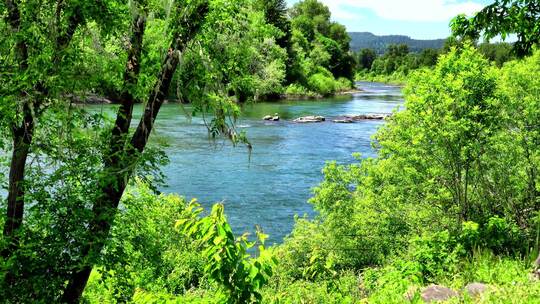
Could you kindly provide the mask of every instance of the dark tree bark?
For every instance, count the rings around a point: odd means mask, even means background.
[[[8,191],[6,220],[3,231],[3,234],[8,243],[7,247],[3,250],[2,254],[6,259],[11,255],[12,251],[16,249],[17,245],[17,240],[15,236],[17,230],[21,227],[22,223],[24,208],[24,172],[34,128],[32,113],[30,105],[26,101],[23,105],[23,120],[20,126],[15,123],[12,127],[13,145],[13,150],[10,167]],[[7,0],[6,5],[8,9],[8,13],[7,20],[10,25],[12,30],[16,32],[20,31],[20,13],[17,4],[13,1]],[[25,72],[28,68],[28,51],[27,46],[24,40],[20,39],[16,42],[15,48],[20,71]],[[26,97],[24,94],[20,97]]]
[[[13,146],[13,150],[10,167],[7,205],[6,222],[3,230],[3,234],[9,244],[2,253],[5,258],[9,258],[18,247],[18,242],[17,231],[21,228],[24,216],[25,174],[26,164],[30,150],[35,126],[34,122],[36,114],[41,112],[40,108],[41,102],[48,95],[48,91],[42,82],[35,85],[36,95],[33,100],[28,100],[24,101],[22,109],[22,121],[18,126],[16,123],[12,126]],[[68,46],[77,28],[84,20],[81,10],[76,7],[68,20],[66,29],[58,32],[56,44],[56,52],[53,59],[53,70],[56,70],[60,63],[61,59],[60,53]],[[13,31],[20,31],[21,16],[19,8],[16,2],[11,0],[6,0],[6,5],[8,9],[8,13],[7,20]],[[21,38],[15,45],[17,56],[19,63],[19,69],[23,74],[28,68],[28,48],[25,40]],[[28,98],[25,93],[21,97]]]
[[[89,233],[91,240],[82,251],[84,256],[81,268],[73,273],[70,277],[62,298],[62,303],[77,303],[81,296],[86,285],[94,263],[99,256],[107,239],[122,196],[141,154],[145,148],[159,111],[168,94],[171,83],[182,53],[198,31],[209,7],[206,2],[202,2],[193,13],[184,20],[186,28],[177,34],[163,62],[161,71],[156,84],[148,100],[142,117],[129,143],[125,140],[129,132],[129,128],[134,99],[127,95],[118,113],[112,133],[109,152],[110,156],[105,158],[105,168],[101,188],[102,196],[95,204],[93,210],[93,219],[90,224]],[[139,69],[140,59],[134,60],[130,57],[126,68],[125,81],[128,86],[137,80],[137,74],[132,68]],[[139,45],[138,39],[142,39],[143,30],[137,28],[142,24],[134,20],[132,34],[132,47]]]
[[[24,206],[24,177],[25,169],[34,130],[34,123],[31,109],[28,103],[25,103],[23,107],[23,120],[22,125],[13,127],[13,152],[10,167],[8,193],[7,204],[8,204],[6,221],[3,233],[9,243],[4,253],[4,257],[9,257],[13,251],[17,248],[17,242],[16,231],[21,227],[23,218]]]

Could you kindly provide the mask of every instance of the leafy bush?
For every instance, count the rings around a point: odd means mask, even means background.
[[[504,218],[496,217],[489,218],[482,231],[482,240],[485,242],[484,247],[488,248],[496,253],[502,254],[506,254],[520,252],[525,252],[528,247],[523,245],[526,244],[526,237],[518,226]]]
[[[308,85],[311,90],[323,96],[328,96],[333,94],[336,90],[335,80],[333,77],[326,75],[322,73],[316,73],[308,78]]]
[[[268,282],[269,277],[273,275],[272,269],[277,262],[270,252],[265,250],[264,241],[268,236],[257,230],[257,240],[261,243],[258,249],[258,258],[251,258],[247,251],[257,243],[248,241],[246,233],[238,239],[234,237],[231,227],[227,222],[224,213],[224,208],[222,204],[215,204],[210,215],[199,219],[199,215],[204,211],[193,201],[188,208],[191,212],[187,217],[177,221],[177,227],[181,227],[185,233],[199,242],[203,249],[202,255],[205,259],[205,266],[204,270],[209,280],[217,283],[222,287],[227,303],[259,303],[262,299],[259,289]]]
[[[308,90],[308,89],[299,84],[291,84],[286,88],[285,93],[287,96],[292,97],[316,97],[317,94]]]
[[[358,276],[351,272],[344,272],[336,275],[336,277],[331,279],[321,280],[314,282],[302,280],[296,280],[292,281],[279,279],[279,280],[272,279],[270,285],[262,290],[264,303],[281,304],[310,303],[316,304],[317,303],[333,303],[337,304],[358,303],[361,296],[358,286]]]
[[[423,281],[430,282],[436,282],[436,279],[447,273],[454,273],[458,268],[458,264],[461,258],[463,258],[465,253],[462,246],[452,237],[448,231],[442,231],[423,235],[420,237],[416,237],[411,240],[411,245],[409,249],[408,258],[410,255],[411,261],[417,264],[421,274]]]
[[[540,107],[533,107],[540,98],[537,91],[530,89],[537,81],[540,72],[538,56],[524,62],[507,64],[502,71],[496,69],[472,47],[464,47],[441,57],[433,71],[424,70],[413,73],[406,89],[405,109],[393,115],[374,137],[378,155],[375,159],[359,159],[359,163],[348,165],[327,164],[324,170],[324,180],[315,190],[315,195],[310,201],[320,215],[314,220],[301,219],[297,222],[292,233],[276,251],[283,264],[278,268],[278,276],[313,281],[331,279],[334,273],[346,269],[359,269],[384,265],[390,257],[394,262],[404,259],[410,263],[399,267],[415,274],[405,278],[407,282],[435,282],[459,271],[463,261],[480,250],[489,250],[501,255],[527,252],[534,243],[538,229],[534,204],[538,180],[534,173],[538,166],[538,145],[534,146],[532,140],[539,140],[537,129],[525,127],[536,124]],[[512,67],[515,74],[505,68]],[[508,82],[501,83],[501,77]]]
[[[342,92],[350,90],[352,87],[353,89],[353,85],[352,81],[346,78],[342,77],[341,77],[337,79],[335,87],[337,92]]]
[[[437,284],[442,284],[460,292],[468,284],[474,282],[481,282],[489,285],[487,292],[480,298],[465,297],[449,301],[449,303],[536,303],[540,295],[540,286],[536,281],[529,279],[529,263],[525,260],[521,260],[513,258],[498,257],[487,251],[479,251],[471,257],[459,261],[453,271],[440,272],[436,278]],[[411,296],[413,303],[421,303],[419,296],[419,289],[426,284],[418,273],[418,264],[404,259],[398,259],[384,267],[368,269],[363,273],[361,286],[367,303],[406,303],[406,296]]]
[[[156,195],[149,189],[147,185],[139,182],[135,188],[130,189],[123,199],[121,208],[111,232],[111,237],[104,251],[100,266],[94,273],[84,296],[88,298],[101,297],[106,294],[115,301],[125,302],[132,298],[137,287],[148,291],[167,292],[171,294],[182,294],[187,290],[201,286],[204,274],[203,269],[204,261],[189,238],[183,236],[174,230],[174,226],[178,218],[185,216],[191,212],[182,198],[174,195]]]

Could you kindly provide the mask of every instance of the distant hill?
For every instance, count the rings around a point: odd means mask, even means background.
[[[383,54],[386,50],[387,46],[391,44],[407,44],[411,52],[419,52],[424,49],[429,48],[433,48],[438,49],[443,47],[445,39],[426,40],[419,40],[413,39],[407,36],[399,35],[392,35],[378,36],[368,32],[350,32],[349,34],[351,38],[351,49],[354,51],[358,51],[364,48],[370,48],[375,50],[379,54]]]

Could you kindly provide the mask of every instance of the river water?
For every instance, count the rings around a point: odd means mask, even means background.
[[[375,152],[371,147],[370,138],[383,122],[379,121],[365,121],[352,124],[331,123],[332,117],[349,114],[389,113],[403,102],[400,87],[374,83],[358,83],[359,88],[365,91],[350,96],[319,100],[260,103],[245,106],[242,117],[236,126],[246,132],[253,149],[250,156],[246,147],[240,146],[234,147],[227,141],[210,142],[207,130],[201,118],[186,119],[180,106],[172,104],[165,105],[159,114],[153,141],[168,143],[165,150],[171,162],[164,169],[167,179],[167,187],[160,190],[169,193],[178,193],[188,199],[197,198],[207,209],[215,202],[223,202],[227,216],[236,233],[253,232],[258,224],[269,236],[269,244],[280,242],[292,230],[295,215],[313,217],[315,212],[307,201],[312,195],[312,190],[323,178],[321,171],[327,161],[335,160],[339,163],[350,163],[354,161],[352,153],[359,152],[364,156],[373,156]],[[327,122],[314,124],[295,124],[292,119],[308,115],[321,115],[327,117]],[[282,119],[278,122],[264,122],[261,117],[278,113]]]
[[[401,88],[378,83],[367,83],[359,82],[358,86],[363,92],[331,99],[299,101],[265,102],[245,106],[237,128],[245,131],[253,148],[251,155],[244,146],[233,147],[228,141],[210,141],[202,118],[187,119],[181,106],[174,104],[165,104],[158,116],[155,132],[150,136],[153,144],[167,143],[164,149],[170,159],[170,164],[162,169],[167,176],[166,187],[159,190],[168,193],[177,193],[189,199],[196,198],[209,210],[214,202],[223,202],[230,223],[236,233],[253,232],[258,224],[269,236],[268,244],[279,243],[293,228],[295,215],[313,217],[315,214],[312,207],[307,201],[312,195],[312,188],[318,185],[323,177],[321,171],[327,161],[334,160],[342,164],[354,162],[353,153],[358,152],[367,157],[376,155],[370,144],[370,138],[381,125],[383,121],[364,121],[351,124],[340,124],[331,122],[332,118],[349,114],[390,113],[402,103]],[[327,122],[312,124],[293,124],[292,119],[308,115],[321,115],[327,118]],[[96,111],[114,112],[115,105],[88,106]],[[261,117],[278,113],[282,119],[278,122],[265,122]],[[138,121],[142,109],[140,105],[135,109],[134,121]],[[0,197],[5,198],[6,193],[0,190]]]

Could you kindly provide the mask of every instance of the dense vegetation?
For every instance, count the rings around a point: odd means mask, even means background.
[[[120,297],[138,302],[205,303],[223,302],[243,303],[260,299],[265,303],[359,303],[403,303],[409,293],[413,301],[419,301],[421,287],[434,283],[460,290],[470,282],[483,282],[490,287],[480,300],[466,294],[462,301],[489,303],[534,303],[540,295],[539,283],[531,277],[532,263],[537,256],[540,228],[539,197],[540,139],[537,124],[540,118],[539,104],[540,52],[522,61],[512,61],[500,69],[493,65],[470,45],[443,56],[432,71],[424,70],[414,72],[405,90],[406,98],[405,109],[393,115],[374,137],[379,153],[375,159],[358,159],[358,163],[347,165],[328,164],[324,170],[325,179],[315,190],[315,195],[310,201],[320,215],[315,219],[299,218],[293,231],[283,244],[269,249],[259,247],[256,260],[244,251],[252,245],[245,239],[235,240],[223,218],[222,207],[218,205],[209,217],[201,217],[197,202],[186,203],[176,196],[156,196],[142,183],[136,192],[124,197],[125,210],[120,215],[101,267],[94,272],[85,294],[87,300],[95,303]],[[264,234],[258,233],[259,244],[264,244]],[[113,263],[120,256],[125,262]],[[203,256],[193,253],[205,249]],[[239,287],[245,295],[234,292]],[[127,260],[132,269],[126,270]]]
[[[234,144],[248,144],[245,134],[235,131],[234,120],[240,115],[239,102],[278,94],[327,95],[350,86],[354,63],[345,27],[330,21],[329,9],[315,0],[301,1],[287,12],[284,1],[218,0],[159,1],[5,1],[0,4],[2,15],[0,105],[0,184],[6,191],[0,219],[3,232],[0,242],[0,298],[9,303],[119,303],[251,303],[395,303],[420,301],[420,288],[433,282],[459,289],[472,282],[488,283],[488,290],[477,300],[468,295],[450,300],[456,302],[538,302],[540,286],[531,271],[540,245],[540,52],[533,47],[537,42],[538,7],[526,1],[497,1],[472,19],[457,17],[453,24],[458,43],[440,56],[426,51],[423,61],[402,46],[392,46],[387,54],[375,60],[372,52],[365,52],[365,69],[408,73],[404,109],[395,112],[373,138],[379,155],[347,165],[329,163],[324,169],[324,180],[315,190],[311,202],[319,215],[316,219],[298,218],[294,229],[281,246],[265,248],[266,235],[258,229],[254,237],[234,235],[220,203],[206,214],[195,200],[187,202],[179,196],[159,194],[157,187],[165,181],[160,168],[169,161],[160,148],[149,141],[161,107],[168,97],[177,97],[193,104],[193,113],[209,116],[208,129],[212,137],[224,136]],[[466,39],[477,38],[482,29],[487,35],[517,33],[519,40],[513,46],[517,59],[498,65],[489,61]],[[86,98],[90,94],[105,95],[121,103],[112,119],[73,104],[74,99]],[[133,118],[133,109],[136,102],[144,102],[142,116]],[[414,64],[434,67],[415,71]],[[493,10],[505,12],[494,21]]]
[[[442,48],[446,40],[444,39],[420,40],[411,38],[411,37],[399,35],[384,35],[380,36],[367,32],[350,32],[351,40],[351,48],[354,52],[358,52],[363,49],[372,49],[379,55],[384,54],[390,45],[402,44],[406,44],[413,53],[419,53],[425,49],[438,49]]]
[[[381,55],[377,55],[376,51],[372,49],[363,49],[355,54],[357,65],[356,80],[365,80],[403,84],[407,81],[409,74],[413,71],[420,69],[431,69],[437,62],[439,56],[447,53],[454,47],[458,47],[462,45],[464,41],[452,38],[447,39],[443,47],[439,49],[426,48],[417,53],[411,52],[407,44],[389,45],[385,53]],[[479,43],[476,40],[472,42],[477,47],[479,52],[487,59],[500,67],[506,62],[516,58],[510,43],[491,43],[487,42]]]

